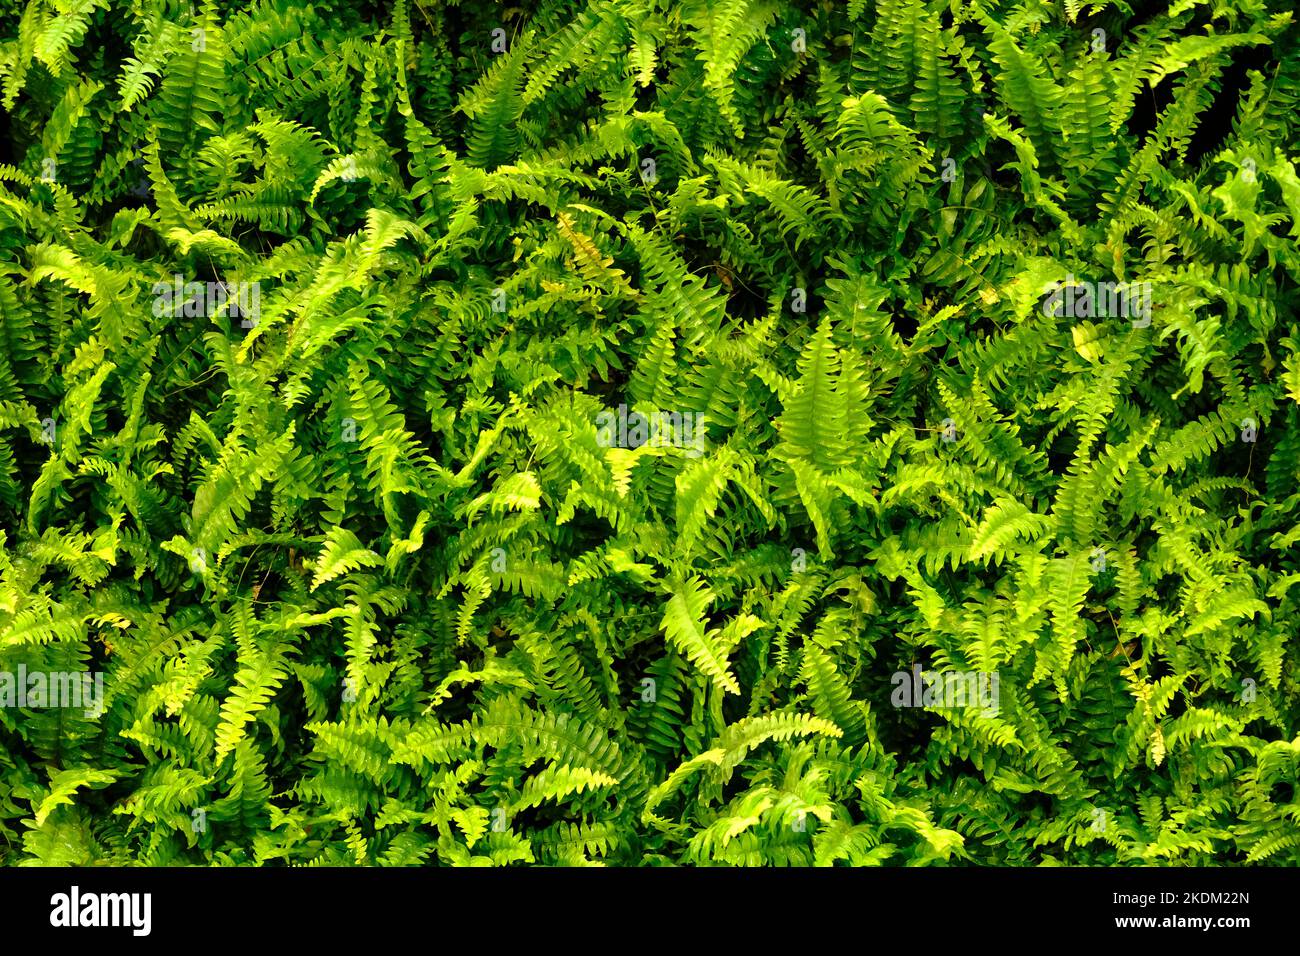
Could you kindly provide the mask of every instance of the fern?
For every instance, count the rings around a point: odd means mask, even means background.
[[[473,0],[409,4],[26,0],[0,10],[0,97],[7,135],[0,193],[0,863],[81,866],[1293,866],[1299,859],[1294,625],[1300,593],[1300,349],[1294,329],[1300,208],[1295,149],[1300,83],[1293,10],[1279,0],[1147,5],[1097,3],[546,0],[509,9]],[[18,704],[19,669],[61,693],[81,676],[102,682],[92,701]]]

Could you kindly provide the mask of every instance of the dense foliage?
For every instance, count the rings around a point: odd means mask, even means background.
[[[478,2],[0,0],[0,526],[0,669],[9,674],[100,674],[103,698],[84,708],[13,698],[0,711],[0,856],[7,864],[1183,864],[1300,862],[1300,587],[1300,337],[1296,332],[1300,182],[1295,171],[1300,39],[1290,0],[879,0],[527,0],[518,8]],[[935,673],[975,676],[979,702],[913,694]]]

